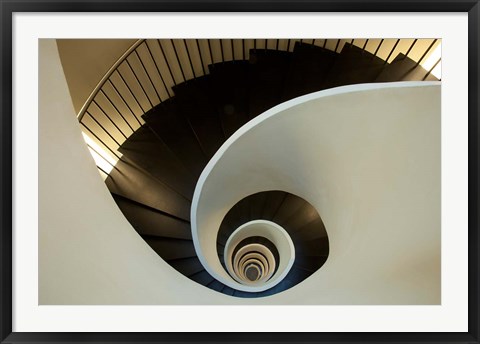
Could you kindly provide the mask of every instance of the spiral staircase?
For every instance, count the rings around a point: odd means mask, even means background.
[[[213,61],[205,68],[206,61],[201,61],[201,68],[194,66],[187,43],[185,49],[193,78],[189,78],[181,63],[176,73],[168,64],[168,56],[175,56],[180,61],[174,43],[169,51],[159,43],[155,51],[151,42],[138,43],[151,56],[150,67],[140,57],[136,50],[131,50],[124,59],[131,71],[131,78],[140,86],[137,91],[129,89],[127,77],[115,67],[123,86],[116,86],[110,78],[104,80],[133,116],[129,120],[118,108],[104,90],[100,91],[112,110],[122,117],[112,121],[106,106],[93,97],[88,106],[94,106],[110,119],[110,129],[86,108],[81,111],[110,136],[103,140],[85,121],[81,122],[87,135],[93,136],[100,143],[110,140],[118,144],[118,150],[103,144],[117,159],[107,177],[105,183],[118,206],[137,232],[154,251],[173,268],[193,281],[220,293],[237,297],[250,298],[269,296],[286,290],[302,282],[322,267],[329,257],[328,229],[324,225],[321,214],[306,200],[285,190],[271,190],[258,192],[238,200],[223,219],[216,238],[218,260],[232,280],[247,287],[237,289],[218,280],[209,273],[197,255],[191,225],[191,207],[197,182],[206,165],[228,138],[241,127],[267,110],[288,100],[311,93],[340,86],[365,83],[438,80],[431,73],[436,64],[428,72],[419,63],[428,53],[437,40],[432,42],[417,62],[407,57],[415,42],[406,53],[392,56],[399,39],[385,60],[377,56],[378,47],[372,52],[347,41],[339,51],[337,42],[334,50],[311,43],[297,41],[290,47],[290,39],[285,50],[279,49],[278,43],[271,50],[265,42],[264,49],[243,47],[240,59],[235,59],[232,42],[231,61],[223,59],[224,47],[221,47],[222,61]],[[291,253],[287,260],[277,236],[269,237],[268,230],[255,232],[255,228],[263,224],[272,227],[279,226],[291,244]],[[127,56],[137,56],[142,76],[134,71]],[[246,223],[254,227],[249,233],[235,237]],[[156,54],[163,55],[165,73],[159,72],[162,68]],[[175,85],[166,87],[167,73]],[[155,77],[146,71],[154,67],[158,72]],[[139,118],[134,113],[149,108]],[[183,82],[175,84],[180,71]],[[130,128],[131,134],[124,134],[126,126]],[[160,92],[156,87],[157,83],[164,86]],[[200,59],[202,50],[197,41]],[[194,73],[202,68],[204,73]],[[136,127],[132,119],[139,123]]]

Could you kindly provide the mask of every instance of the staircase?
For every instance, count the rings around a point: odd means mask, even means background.
[[[117,149],[122,155],[105,181],[117,205],[139,234],[157,254],[175,269],[192,280],[220,293],[237,297],[260,297],[272,295],[295,286],[320,268],[327,261],[329,250],[327,231],[320,216],[308,202],[299,197],[280,190],[266,191],[251,195],[237,202],[225,216],[217,236],[217,251],[220,261],[224,264],[223,249],[231,233],[240,225],[251,220],[264,219],[277,223],[289,233],[295,246],[296,258],[293,266],[285,278],[273,288],[260,292],[243,292],[227,286],[213,278],[204,268],[196,256],[190,226],[190,207],[196,183],[203,169],[221,145],[240,127],[263,112],[280,103],[305,94],[339,86],[362,83],[406,81],[437,80],[433,75],[401,53],[390,63],[359,47],[346,43],[339,53],[322,47],[296,41],[292,51],[261,49],[251,49],[247,60],[236,60],[210,64],[208,68],[209,73],[185,81],[172,87],[174,95],[144,113],[142,117],[144,121]]]

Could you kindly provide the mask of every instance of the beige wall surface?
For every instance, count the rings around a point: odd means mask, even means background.
[[[137,233],[123,215],[109,193],[99,174],[83,140],[79,125],[76,119],[61,66],[55,41],[44,39],[39,42],[39,191],[38,201],[39,205],[39,305],[114,304],[170,304],[235,303],[236,299],[216,292],[193,282],[173,269],[154,252]]]
[[[134,39],[57,39],[58,50],[75,111],[78,113],[90,94],[101,79],[108,70],[118,59],[136,40]]]

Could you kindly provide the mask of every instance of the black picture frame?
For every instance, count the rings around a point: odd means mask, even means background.
[[[0,128],[1,132],[0,149],[1,168],[0,173],[0,220],[0,339],[1,343],[68,342],[121,342],[125,343],[150,342],[166,343],[171,342],[262,342],[405,342],[432,343],[436,342],[479,343],[479,272],[478,197],[478,160],[479,108],[478,104],[479,90],[479,37],[480,27],[479,22],[480,6],[478,0],[456,1],[452,0],[394,1],[381,0],[353,1],[334,0],[329,1],[315,0],[288,1],[251,0],[245,1],[237,0],[226,2],[211,0],[194,1],[170,0],[146,0],[134,2],[127,0],[78,1],[58,0],[21,1],[15,0],[0,0],[1,32],[1,70],[0,101],[1,107]],[[468,208],[469,212],[468,245],[469,266],[468,271],[468,332],[460,333],[387,333],[383,332],[357,333],[175,333],[30,333],[12,332],[12,127],[12,17],[14,12],[185,12],[197,12],[464,12],[468,13],[468,136],[469,191]]]

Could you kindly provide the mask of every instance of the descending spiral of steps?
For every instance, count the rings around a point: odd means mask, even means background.
[[[154,107],[143,115],[145,123],[122,144],[119,150],[123,155],[105,181],[116,203],[135,229],[154,251],[176,270],[188,278],[217,292],[238,297],[260,297],[272,295],[293,287],[317,271],[327,261],[329,253],[328,230],[324,225],[320,214],[304,199],[283,190],[270,190],[253,194],[237,201],[224,218],[217,234],[217,256],[233,281],[254,288],[248,291],[235,289],[217,280],[209,274],[198,258],[193,242],[190,221],[190,209],[197,181],[205,166],[223,143],[244,124],[275,105],[302,95],[334,87],[351,84],[408,80],[437,80],[415,62],[400,53],[391,64],[348,43],[339,53],[308,44],[297,42],[293,52],[263,49],[250,51],[249,59],[217,63],[209,66],[209,74],[189,80],[173,87],[174,96]],[[268,228],[246,231],[246,224],[253,228]],[[284,243],[278,238],[287,233]]]

